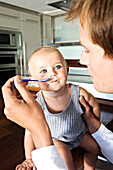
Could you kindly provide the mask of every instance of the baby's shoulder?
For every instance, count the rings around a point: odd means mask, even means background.
[[[86,90],[84,88],[80,87],[79,94],[80,96],[84,96],[85,100],[88,101],[92,95]]]

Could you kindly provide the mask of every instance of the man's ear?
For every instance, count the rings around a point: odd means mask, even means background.
[[[67,76],[69,72],[69,66],[67,66]]]

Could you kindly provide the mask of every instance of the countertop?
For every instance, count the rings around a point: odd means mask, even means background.
[[[109,100],[113,100],[113,94],[103,93],[101,93],[95,90],[93,84],[91,83],[75,82],[76,81],[67,81],[67,83],[70,83],[78,85],[81,87],[82,87],[88,91],[90,93],[96,98]]]

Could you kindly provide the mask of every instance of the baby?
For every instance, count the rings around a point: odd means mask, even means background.
[[[67,78],[69,69],[62,55],[56,48],[52,47],[42,47],[34,51],[29,60],[29,72],[32,78],[37,80],[43,80],[49,78],[51,79],[46,82],[40,83],[42,82],[33,82],[35,86],[38,86],[41,90],[37,94],[37,101],[41,106],[43,110],[51,132],[52,137],[59,153],[64,160],[69,170],[74,170],[73,159],[71,154],[71,150],[79,146],[84,149],[84,170],[93,170],[95,167],[97,156],[99,153],[99,146],[92,137],[87,131],[84,123],[82,117],[83,112],[79,103],[79,95],[83,95],[86,101],[94,108],[93,112],[98,119],[100,118],[100,112],[99,107],[94,97],[85,90],[77,85],[67,84]],[[32,167],[31,152],[34,148],[34,144],[32,138],[32,136],[28,130],[26,130],[25,137],[25,150],[26,160],[16,168],[23,167]]]

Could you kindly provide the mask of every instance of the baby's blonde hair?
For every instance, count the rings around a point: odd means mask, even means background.
[[[43,55],[45,53],[49,53],[47,54],[51,53],[55,53],[60,57],[63,62],[64,66],[67,67],[67,64],[63,56],[60,52],[59,50],[54,47],[48,46],[44,46],[46,47],[41,47],[35,50],[30,57],[29,60],[28,64],[29,68],[29,73],[31,76],[30,71],[30,63],[31,63],[33,58],[38,55],[42,55],[41,54]]]
[[[34,56],[39,54],[48,53],[55,53],[59,56],[60,56],[63,61],[65,66],[67,66],[67,64],[62,54],[61,53],[57,48],[49,46],[43,46],[45,47],[41,47],[35,50],[30,57],[29,60],[28,65],[33,57]]]

